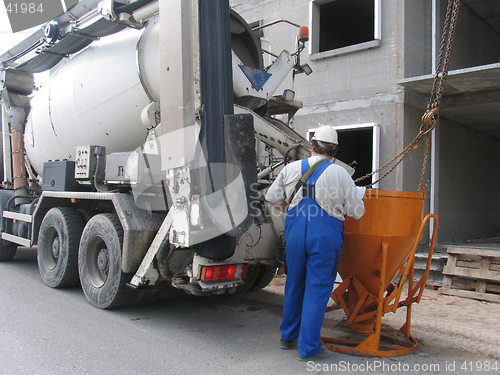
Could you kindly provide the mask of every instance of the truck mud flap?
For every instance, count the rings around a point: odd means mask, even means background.
[[[254,127],[253,126],[253,116],[250,114],[224,115],[224,130],[226,163],[219,163],[196,169],[197,179],[200,184],[204,211],[219,230],[221,235],[196,245],[196,252],[200,255],[209,259],[226,259],[234,254],[236,243],[236,238],[246,232],[253,222],[254,217],[258,214],[257,202],[258,192],[256,188],[257,174]]]

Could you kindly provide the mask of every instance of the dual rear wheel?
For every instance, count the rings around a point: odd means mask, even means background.
[[[63,207],[52,208],[45,216],[40,227],[37,255],[40,273],[45,283],[49,286],[55,288],[61,288],[77,285],[80,280],[84,293],[90,303],[99,308],[108,309],[125,306],[135,301],[138,293],[126,286],[132,275],[122,273],[121,268],[123,237],[123,230],[116,214],[100,214],[90,217],[83,216],[73,208]],[[88,219],[88,223],[84,224],[84,219]]]
[[[102,309],[109,309],[126,306],[132,304],[145,304],[153,301],[159,296],[143,292],[139,292],[126,286],[133,275],[123,273],[121,267],[122,262],[123,230],[117,215],[108,213],[92,215],[83,215],[75,209],[67,207],[57,207],[48,211],[43,220],[39,231],[37,257],[40,273],[44,282],[49,286],[55,288],[71,287],[77,285],[79,281],[86,297],[91,304]],[[276,273],[276,267],[257,264],[251,267],[244,285],[238,287],[237,293],[242,293],[261,289],[268,285]]]

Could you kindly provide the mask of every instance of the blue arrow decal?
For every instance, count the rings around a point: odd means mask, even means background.
[[[240,68],[257,91],[261,90],[264,85],[272,75],[264,71],[256,69],[251,67],[240,65],[239,66]]]

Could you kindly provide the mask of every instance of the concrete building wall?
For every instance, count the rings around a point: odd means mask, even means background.
[[[460,69],[493,63],[500,61],[500,34],[484,21],[477,16],[467,5],[461,4],[458,17],[455,38],[450,63],[450,70]],[[404,78],[412,77],[429,74],[434,74],[432,67],[432,26],[433,12],[431,0],[406,0],[404,12],[405,21],[404,46]],[[437,0],[438,7],[435,11],[437,19],[436,30],[436,56],[439,52],[448,0]]]
[[[374,123],[380,126],[380,162],[381,166],[392,159],[394,155],[402,149],[402,128],[404,111],[403,110],[403,102],[404,96],[402,92],[396,92],[389,94],[385,93],[380,95],[333,102],[307,106],[300,111],[294,122],[295,128],[304,133],[310,128],[315,128],[319,124],[348,125]],[[402,170],[398,170],[380,182],[380,188],[384,190],[400,190],[403,181]]]
[[[432,9],[430,0],[405,0],[404,25],[404,77],[398,78],[405,78],[424,75],[433,73],[432,68]]]
[[[433,73],[432,68],[432,0],[404,0],[404,22],[402,26],[404,31],[402,46],[403,54],[402,64],[404,74],[399,79],[430,74]],[[404,146],[409,145],[420,131],[422,116],[425,112],[428,104],[428,98],[406,91],[403,110],[404,114]],[[420,185],[424,161],[426,145],[426,139],[422,138],[415,149],[410,152],[403,163],[403,176],[402,191],[417,191]],[[431,180],[430,172],[431,168],[430,145],[428,147],[423,186],[426,193],[427,203],[428,208]]]
[[[450,121],[442,117],[438,124],[437,160],[438,176],[436,191],[436,211],[440,219],[439,238],[440,242],[452,242],[470,239],[494,237],[500,235],[500,227],[498,227],[500,200],[496,190],[500,183],[500,178],[495,171],[500,169],[500,140],[465,126]],[[469,8],[461,4],[455,39],[450,62],[450,70],[459,69],[500,62],[500,34],[480,18]],[[439,18],[443,24],[446,11],[447,1],[440,1]]]
[[[461,125],[442,119],[439,124],[439,168],[438,213],[441,223],[439,233],[440,239],[447,241],[458,241],[466,239],[487,238],[500,236],[499,218],[500,196],[497,191],[500,184],[500,177],[498,173],[500,169],[500,140],[488,136],[482,133]]]
[[[409,145],[420,132],[421,123],[421,119],[428,103],[427,98],[407,92],[405,94],[405,102],[403,110],[404,114],[404,123],[405,129],[404,146]],[[405,159],[403,163],[404,176],[402,190],[405,191],[416,191],[419,187],[424,161],[426,139],[424,136],[417,145],[417,148],[412,150]],[[425,191],[428,199],[430,191],[430,178],[431,162],[430,153],[431,151],[429,146],[424,178],[423,182]]]
[[[453,51],[450,61],[450,70],[489,64],[500,61],[500,34],[482,20],[469,8],[462,4],[460,8]],[[446,13],[447,1],[440,0],[440,5],[440,26],[444,23]]]

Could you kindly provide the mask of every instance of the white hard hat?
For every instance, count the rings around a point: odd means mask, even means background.
[[[338,136],[336,131],[332,126],[328,125],[321,125],[315,132],[313,138],[312,136],[312,140],[325,142],[334,144],[338,144]]]

